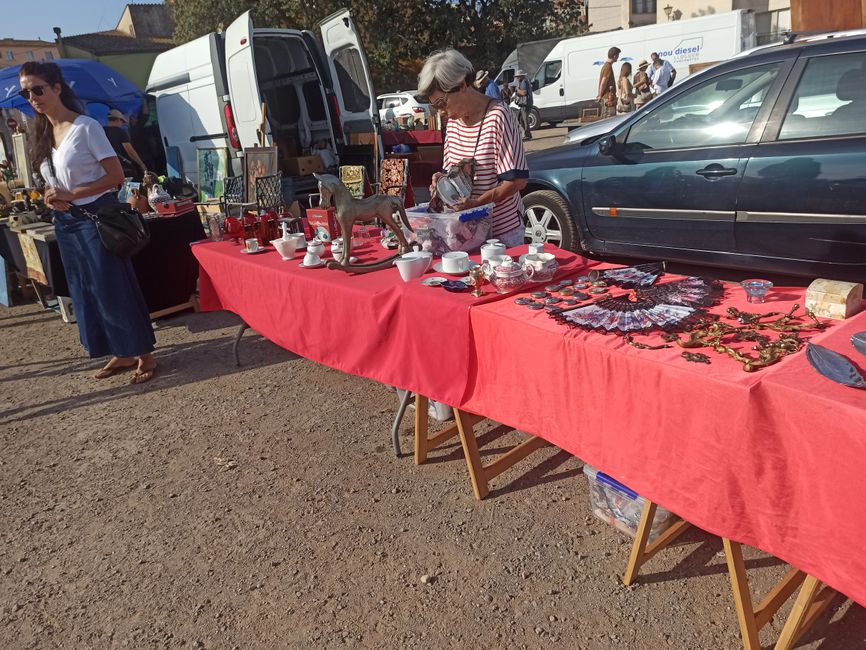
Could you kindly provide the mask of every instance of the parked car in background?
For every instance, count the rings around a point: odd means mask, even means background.
[[[377,98],[381,123],[390,122],[395,122],[398,117],[411,116],[416,120],[425,120],[432,115],[430,104],[425,102],[423,97],[417,94],[417,90],[410,90],[380,95]]]
[[[673,87],[670,91],[601,133],[529,157],[530,178],[524,196],[528,217],[528,241],[551,241],[572,250],[808,276],[866,281],[866,33],[813,36],[774,46],[722,63]]]

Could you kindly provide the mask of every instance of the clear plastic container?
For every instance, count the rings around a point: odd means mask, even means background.
[[[583,470],[588,479],[593,512],[597,517],[631,537],[636,536],[643,509],[646,499],[627,487],[591,466],[585,463]],[[676,521],[676,515],[658,506],[651,528],[649,539],[650,543]]]
[[[415,241],[419,242],[424,250],[440,256],[444,253],[452,251],[475,252],[488,238],[492,230],[492,214],[493,204],[488,204],[467,210],[455,212],[431,213],[427,210],[427,203],[405,209],[414,233],[404,228],[404,233],[410,242]]]

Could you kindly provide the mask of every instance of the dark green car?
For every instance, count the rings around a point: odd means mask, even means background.
[[[866,281],[866,34],[821,36],[770,46],[731,60],[688,78],[605,133],[529,157],[530,179],[524,195],[527,212],[527,241],[551,241],[573,250],[817,277]]]

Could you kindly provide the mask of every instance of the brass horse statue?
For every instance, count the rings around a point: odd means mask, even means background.
[[[361,199],[356,199],[340,179],[330,174],[313,174],[318,182],[321,198],[321,206],[326,208],[334,205],[336,219],[342,231],[344,243],[342,256],[339,261],[335,259],[327,261],[327,268],[357,273],[372,271],[390,266],[394,259],[410,250],[410,246],[400,226],[394,219],[394,212],[398,213],[406,228],[412,231],[401,197],[388,195],[376,195]],[[379,218],[398,238],[400,244],[397,254],[373,264],[351,264],[352,232],[354,223],[369,223]]]

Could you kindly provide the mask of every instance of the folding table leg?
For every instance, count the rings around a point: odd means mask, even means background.
[[[455,408],[455,417],[460,436],[469,473],[476,499],[481,500],[489,494],[489,481],[505,471],[536,450],[548,445],[547,441],[534,436],[517,445],[486,466],[482,462],[474,431],[474,426],[483,419]]]
[[[402,455],[399,438],[399,428],[409,402],[413,395],[410,391],[406,390],[400,400],[400,404],[392,426],[392,444],[396,458]]]
[[[836,596],[837,592],[829,587],[821,588],[821,583],[811,575],[807,575],[793,608],[787,620],[774,650],[791,650],[803,634],[813,625],[815,621]]]
[[[239,329],[236,334],[233,345],[233,351],[237,368],[241,366],[239,356],[238,347],[241,339],[244,333],[249,327],[247,323],[242,321]]]
[[[753,608],[751,591],[748,582],[740,543],[722,537],[725,554],[731,580],[736,612],[745,650],[761,650],[759,632],[773,617],[780,608],[804,581],[806,574],[794,567],[774,586],[757,607]]]
[[[415,438],[414,459],[417,466],[426,462],[428,452],[438,447],[448,440],[458,435],[458,429],[456,423],[446,427],[433,436],[428,438],[429,424],[428,409],[429,401],[427,397],[417,394],[415,405]],[[479,421],[484,418],[478,418]]]
[[[657,504],[646,499],[642,512],[641,518],[631,551],[630,557],[623,580],[626,586],[631,585],[637,577],[641,567],[657,553],[674,541],[674,540],[691,525],[686,521],[681,519],[672,525],[661,534],[649,545],[648,541],[657,508]]]

